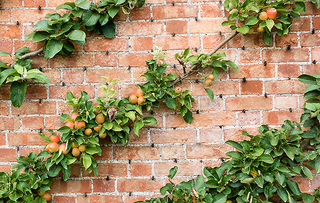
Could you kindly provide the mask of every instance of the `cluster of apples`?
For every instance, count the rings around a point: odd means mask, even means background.
[[[214,79],[214,75],[213,74],[209,74],[211,75],[207,76],[207,79],[205,81],[205,85],[209,87],[210,85],[211,87]]]
[[[268,19],[272,19],[276,18],[277,14],[277,10],[274,8],[268,8],[267,10],[260,13],[259,18],[260,20],[264,21]],[[257,30],[259,32],[264,32],[264,28],[262,27],[258,27]]]
[[[38,195],[43,197],[47,202],[51,200],[52,198],[51,194],[41,190],[40,188],[38,191]]]
[[[139,105],[143,105],[144,101],[145,103],[145,98],[143,98],[144,94],[142,90],[140,89],[138,89],[135,94],[130,95],[129,100],[129,101],[131,104],[135,104],[138,103]]]
[[[105,116],[101,113],[97,115],[96,116],[95,118],[96,122],[100,125],[95,127],[94,126],[93,130],[99,133],[99,137],[102,139],[106,137],[107,134],[105,133],[100,133],[100,128],[101,130],[102,125],[105,121]],[[93,131],[91,130],[93,129],[88,128],[85,130],[85,134],[89,136]]]
[[[86,123],[83,121],[78,121],[74,122],[75,120],[79,115],[78,113],[73,113],[70,115],[70,119],[73,121],[67,121],[65,124],[65,126],[67,126],[71,128],[72,130],[73,128],[74,127],[76,128],[74,129],[86,128]]]

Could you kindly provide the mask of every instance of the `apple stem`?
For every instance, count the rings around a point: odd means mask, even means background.
[[[208,67],[204,66],[203,68],[201,63],[196,63],[196,64],[192,66],[190,70],[189,70],[177,79],[174,82],[173,80],[173,85],[182,80],[186,78],[203,70]],[[209,55],[211,55],[215,53],[229,41],[237,35],[239,33],[236,31],[234,31],[223,41],[210,52]],[[182,63],[179,60],[180,64]]]

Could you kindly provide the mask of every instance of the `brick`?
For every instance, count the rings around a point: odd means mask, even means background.
[[[178,163],[172,162],[161,162],[155,163],[154,168],[154,172],[156,176],[167,176],[169,171],[172,167],[176,166],[180,169],[177,172],[176,176],[193,176],[200,175],[202,170],[200,162],[186,161],[188,162],[181,162],[179,161]]]
[[[289,33],[287,34],[282,36],[276,35],[276,46],[279,47],[286,47],[290,45],[292,47],[297,47],[298,45],[298,37],[296,33]]]
[[[52,130],[56,130],[63,126],[64,124],[64,122],[59,119],[59,116],[52,116],[50,117],[45,117],[46,126],[45,127],[47,130],[52,129]]]
[[[171,146],[162,146],[161,149],[161,158],[162,160],[177,159],[183,159],[184,157],[184,150],[182,145],[175,145]]]
[[[273,125],[277,125],[284,124],[282,123],[286,120],[289,120],[299,122],[301,113],[303,112],[299,111],[291,111],[293,112],[285,111],[272,111],[268,112],[263,112],[263,124]]]
[[[125,177],[127,174],[127,164],[123,163],[99,163],[98,166],[98,173],[97,177],[104,177],[108,176],[113,177]],[[83,172],[84,176],[95,177],[93,173],[92,171],[92,173],[88,175],[83,168]]]
[[[22,120],[22,128],[26,130],[39,130],[40,128],[44,129],[44,121],[43,117],[37,116],[31,116],[29,117],[23,117]]]
[[[222,111],[223,109],[223,100],[217,96],[217,94],[216,93],[214,100],[212,101],[207,97],[201,97],[200,100],[200,110],[203,111]]]
[[[183,34],[188,32],[188,22],[184,20],[167,20],[169,21],[165,21],[166,27],[166,33],[169,34],[174,34],[172,33],[179,34]]]
[[[313,60],[320,61],[320,55],[319,57],[320,49],[320,48],[312,48],[311,51],[311,60]]]
[[[183,127],[187,127],[188,126],[188,122],[187,124],[181,115],[172,114],[168,114],[170,115],[166,115],[166,127],[169,128]],[[154,132],[158,133],[158,131],[152,131]]]
[[[81,173],[81,168],[80,164],[72,164],[71,167],[71,172],[70,177],[73,178],[79,178]],[[61,170],[58,176],[62,178],[63,177],[63,173]]]
[[[0,147],[2,145],[6,145],[6,134],[4,133],[0,133]]]
[[[95,155],[94,156],[95,160],[111,160],[112,158],[112,148],[110,147],[103,147],[102,145],[101,150],[102,148],[102,152],[101,156]]]
[[[203,17],[221,17],[223,16],[222,13],[220,4],[204,4],[200,5],[200,16]]]
[[[0,154],[1,154],[0,158],[0,162],[12,162],[16,161],[17,155],[17,151],[16,149],[4,148],[0,148]]]
[[[0,102],[0,115],[9,115],[9,104],[6,102]]]
[[[192,159],[218,159],[222,157],[226,157],[225,154],[226,152],[233,150],[231,149],[233,148],[228,145],[201,145],[197,144],[199,145],[188,145],[187,148],[187,158]]]
[[[126,199],[124,199],[124,203],[134,203],[138,201],[145,201],[146,199],[146,197],[144,196],[135,195],[133,196],[127,196],[123,197]]]
[[[11,53],[12,51],[13,45],[12,41],[6,40],[1,40],[0,43],[0,50],[6,52]]]
[[[122,148],[124,147],[114,147],[113,152],[114,159],[121,160],[131,159],[132,160],[149,160],[159,159],[159,148],[157,147],[133,147],[129,146],[131,147]]]
[[[146,67],[145,61],[152,58],[151,54],[147,53],[120,53],[119,56],[119,66],[133,66],[142,67],[140,66]]]
[[[27,7],[39,7],[37,6],[45,7],[46,5],[46,4],[45,0],[25,0],[24,2],[24,6]]]
[[[105,79],[100,76],[106,76],[110,81],[117,78],[121,80],[118,82],[130,82],[131,80],[131,75],[130,70],[129,70],[126,68],[118,68],[116,69],[88,69],[86,75],[86,82],[93,83],[101,83],[105,81],[107,79]]]
[[[130,166],[130,175],[133,176],[151,176],[151,171],[152,167],[150,163],[131,163]]]
[[[239,85],[237,81],[214,81],[212,86],[210,87],[206,87],[204,83],[197,83],[193,84],[193,88],[192,91],[194,96],[207,96],[207,94],[204,88],[209,88],[213,91],[215,95],[223,94],[224,95],[231,95],[238,94],[239,92]]]
[[[231,31],[231,29],[227,26],[222,26],[221,23],[225,20],[223,19],[214,19],[216,20],[208,19],[197,20],[199,21],[191,20],[190,23],[190,32],[191,34],[204,33],[219,33],[220,31],[223,33],[230,33]]]
[[[38,135],[38,132],[24,132],[22,133],[18,132],[20,133],[9,133],[7,134],[8,138],[8,144],[11,146],[17,146],[34,145],[44,145],[46,144],[44,140],[40,137],[36,135]]]
[[[154,143],[161,143],[159,144],[166,143],[185,143],[196,142],[197,138],[196,130],[186,129],[178,129],[174,130],[168,130],[162,131],[164,130],[158,131],[151,131],[151,142]]]
[[[133,22],[129,23],[125,22],[126,23],[119,23],[118,26],[118,36],[134,36],[153,35],[158,35],[163,34],[163,30],[164,30],[162,22]]]
[[[67,70],[63,70],[63,82],[68,83],[83,83],[84,79],[84,70],[82,69],[65,69]]]
[[[215,35],[207,35],[203,36],[203,48],[206,49],[212,49],[216,47],[224,40],[224,36],[217,34],[213,34]],[[226,46],[221,47],[223,48]]]
[[[134,20],[146,20],[151,18],[151,15],[150,6],[144,6],[140,8],[136,8],[130,13],[129,18],[131,21]]]
[[[104,66],[116,66],[117,64],[117,54],[115,53],[111,53],[105,54],[107,53],[97,53],[99,54],[95,54],[95,65]]]
[[[284,77],[297,78],[300,74],[300,68],[298,64],[279,64],[278,67],[278,76],[280,77]]]
[[[297,31],[310,31],[310,18],[306,18],[300,17],[302,18],[292,18],[292,23],[293,23],[290,28],[291,33],[292,32]]]
[[[74,55],[64,56],[58,55],[53,58],[49,60],[49,64],[51,68],[57,68],[76,67],[92,67],[94,63],[93,56],[92,54],[76,54],[78,55]]]
[[[250,138],[248,136],[242,135],[242,132],[245,131],[249,133],[251,135],[259,135],[258,128],[235,128],[233,129],[224,129],[224,133],[225,137],[224,139],[225,141],[232,140],[238,142],[245,140],[250,140]]]
[[[59,6],[59,5],[64,3],[67,2],[74,2],[77,0],[48,0],[48,6],[51,7],[55,7]]]
[[[238,121],[240,126],[251,125],[257,125],[261,124],[261,120],[260,116],[261,118],[260,112],[250,112],[246,111],[245,113],[241,112],[242,113],[238,113]]]
[[[214,126],[218,126],[235,125],[236,121],[235,113],[231,112],[210,112],[212,113],[207,113],[193,114],[194,119],[191,124],[191,127],[203,127]]]
[[[157,4],[164,3],[164,0],[146,0],[145,4]]]
[[[272,98],[270,97],[267,98],[263,97],[254,96],[252,97],[232,97],[228,98],[225,100],[226,104],[226,110],[229,111],[244,110],[242,109],[249,110],[265,110],[272,109]]]
[[[9,9],[0,9],[0,22],[10,22],[11,20],[11,13]]]
[[[9,25],[1,24],[0,27],[0,38],[3,39],[14,39],[21,38],[22,36],[22,26],[13,25]]]
[[[145,51],[153,49],[153,39],[150,37],[134,37],[136,38],[132,38],[130,39],[131,45],[131,50],[134,51]]]
[[[19,117],[0,117],[0,130],[15,130],[19,129],[20,126],[19,121]]]
[[[20,108],[14,107],[12,107],[12,114],[15,115],[21,115],[38,114],[55,114],[56,112],[56,102],[42,101],[41,103],[37,102],[32,102],[24,101]]]
[[[123,38],[119,38],[109,39],[104,38],[102,39],[87,39],[84,48],[85,51],[89,52],[106,51],[113,52],[128,51],[128,39]]]
[[[178,5],[174,6],[168,5],[170,6],[156,6],[152,8],[153,10],[153,18],[156,19],[164,19],[183,18],[189,18],[196,17],[198,12],[198,9],[196,5],[191,5],[193,6],[187,5]]]
[[[47,97],[46,87],[44,86],[28,86],[25,96],[25,99],[46,99]]]
[[[35,56],[28,58],[34,61],[31,63],[33,67],[33,68],[48,67],[48,60],[46,59],[42,56]]]
[[[88,93],[91,99],[92,98],[94,97],[94,90],[93,86],[87,85],[75,85],[63,86],[59,85],[57,86],[50,86],[49,89],[50,93],[49,98],[52,99],[62,99],[66,97],[67,92],[71,91],[75,97],[80,97],[81,91],[82,90]]]
[[[239,56],[238,61],[240,63],[259,63],[260,61],[260,51],[256,49],[247,49],[243,50],[238,50],[238,58]]]
[[[0,171],[4,171],[9,173],[10,175],[11,173],[11,166],[9,165],[5,165],[1,164],[0,167]]]
[[[0,96],[0,100],[10,100],[9,93],[10,95],[10,87],[6,86],[8,87],[0,86],[0,92],[1,92]]]
[[[160,179],[151,180],[149,179],[119,179],[117,182],[117,190],[120,192],[157,192],[160,190],[158,189],[162,187],[162,180]]]
[[[21,7],[22,5],[22,0],[13,0],[11,1],[5,1],[1,2],[1,7],[4,8],[12,8]]]
[[[309,64],[307,65],[302,65],[302,73],[305,74],[313,75],[318,73],[319,67],[320,69],[320,64]]]
[[[306,10],[306,12],[302,12],[301,14],[302,16],[309,15],[316,15],[320,14],[320,9],[319,9],[315,6],[314,5],[312,2],[305,2]]]
[[[268,94],[299,94],[303,93],[304,90],[307,85],[302,83],[297,80],[284,80],[282,81],[266,81],[265,84],[265,92]]]
[[[276,96],[274,101],[275,105],[275,108],[278,109],[288,109],[290,108],[294,109],[298,108],[298,100],[297,96]]]
[[[245,35],[239,34],[236,36],[227,43],[228,47],[231,48],[240,48],[243,46],[245,46],[247,48],[251,47],[249,48],[255,47],[253,48],[260,47],[268,47],[272,45],[269,45],[265,44],[263,35],[261,34],[257,34]]]
[[[191,37],[183,36],[174,36],[176,37],[171,36],[167,36],[165,37],[156,37],[155,40],[155,45],[158,46],[163,46],[161,47],[165,50],[186,49],[184,48],[189,47],[192,49],[196,48],[196,47],[200,48],[201,44],[200,39],[200,37],[196,36],[189,36]]]
[[[27,147],[23,147],[19,148],[19,155],[22,156],[26,156],[30,153],[33,152],[37,154],[39,154],[42,150],[43,152],[43,148],[37,148],[31,147],[33,148]]]
[[[241,84],[241,94],[245,95],[252,94],[262,94],[263,88],[263,82],[261,81],[245,81],[247,82],[243,82],[239,83]]]
[[[58,180],[53,180],[50,193],[51,192],[52,194],[59,193],[90,193],[91,191],[91,181],[89,180],[70,180],[66,181]]]
[[[66,202],[71,203],[75,203],[75,197],[67,196],[54,196],[54,199],[53,199],[55,203],[64,203]]]
[[[308,49],[289,49],[291,50],[283,49],[272,49],[268,50],[263,50],[262,53],[262,61],[266,61],[269,63],[288,62],[305,62],[309,61],[309,53]]]
[[[51,13],[55,13],[55,10],[49,9],[41,9],[41,11],[37,9],[14,9],[16,10],[12,10],[12,14],[13,22],[19,21],[19,23],[35,22],[45,19],[46,14]]]
[[[313,29],[318,30],[320,29],[320,17],[315,17],[311,18],[313,19]]]
[[[320,44],[319,40],[320,38],[320,33],[313,33],[315,34],[307,33],[301,33],[300,35],[301,45],[302,47],[306,47],[319,46]]]
[[[77,203],[97,203],[101,202],[116,203],[122,203],[122,197],[119,195],[90,195],[86,197],[82,195],[81,196],[77,196]]]
[[[93,182],[93,192],[115,192],[115,180],[98,179],[94,179]]]
[[[222,143],[222,129],[218,128],[203,128],[201,129],[200,130],[200,142],[203,143]]]

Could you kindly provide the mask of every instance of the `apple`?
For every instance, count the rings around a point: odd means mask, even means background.
[[[138,101],[138,99],[136,95],[130,95],[129,100],[130,103],[132,104],[136,104]]]
[[[264,20],[263,21],[268,19],[268,15],[266,11],[265,13],[264,11],[260,13],[259,18],[260,20]]]
[[[101,127],[102,127],[101,123],[99,126],[94,127],[94,130],[97,132],[99,132]]]
[[[175,89],[175,93],[180,94],[181,94],[182,90],[182,88],[180,87],[176,87]]]
[[[99,134],[99,136],[102,140],[103,139],[108,135],[105,133],[101,134]]]
[[[75,124],[71,121],[67,121],[65,124],[65,126],[69,127],[69,128],[73,129],[74,125]]]
[[[92,131],[93,133],[92,129],[88,128],[84,131],[85,135],[87,135],[87,136],[91,135]]]
[[[80,144],[73,142],[71,146],[72,148],[76,148],[80,146],[78,145]]]
[[[143,105],[143,104],[145,100],[143,97],[138,97],[138,103],[139,105]]]
[[[212,84],[212,80],[208,79],[205,81],[205,85],[207,86],[211,86]]]
[[[135,94],[137,97],[143,97],[144,95],[143,91],[140,89],[138,89]]]
[[[252,29],[251,27],[248,32],[248,34],[252,34],[254,31],[253,27]]]
[[[57,152],[58,151],[60,147],[59,144],[55,143],[56,142],[52,142],[48,144],[48,148],[49,152]]]
[[[50,136],[51,143],[52,142],[58,143],[60,141],[60,137],[57,135],[54,135]]]
[[[41,190],[40,188],[38,191],[38,195],[40,196],[44,196],[46,192]]]
[[[85,145],[81,145],[80,144],[79,149],[80,152],[84,152],[86,150],[86,146]]]
[[[80,150],[77,148],[73,148],[72,151],[72,155],[76,157],[80,155]]]
[[[213,81],[215,77],[213,76],[215,75],[211,74],[208,76],[208,80],[209,79]]]
[[[277,14],[277,10],[274,8],[268,8],[267,11],[267,17],[268,15],[269,19],[273,19],[276,18]]]
[[[60,150],[61,149],[63,154],[68,154],[70,150],[66,151],[67,145],[66,147],[66,143],[62,143],[60,146]]]
[[[79,114],[75,112],[76,113],[72,113],[70,116],[70,117],[73,121],[79,116],[81,116]]]
[[[261,32],[259,33],[264,32],[264,28],[262,27],[258,27],[257,30],[257,32]]]
[[[85,122],[83,121],[77,121],[77,123],[76,121],[74,125],[76,129],[85,128],[86,126]]]
[[[52,198],[51,194],[47,193],[46,192],[43,196],[43,197],[46,201],[50,201]]]
[[[99,114],[98,114],[95,118],[98,124],[99,123],[100,124],[104,122],[105,120],[105,116],[101,113]]]

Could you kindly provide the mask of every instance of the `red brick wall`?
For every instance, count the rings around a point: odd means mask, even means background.
[[[123,202],[128,203],[158,195],[160,187],[167,181],[166,176],[170,168],[176,164],[179,168],[176,181],[185,180],[200,174],[205,166],[215,166],[219,164],[224,153],[233,149],[223,143],[227,140],[242,140],[241,131],[246,130],[254,135],[261,124],[267,124],[274,127],[280,125],[286,118],[298,121],[303,107],[304,100],[302,96],[305,86],[296,79],[302,73],[313,74],[319,72],[319,64],[312,64],[313,60],[320,61],[320,31],[320,11],[307,2],[307,12],[299,19],[295,19],[290,34],[282,37],[276,36],[271,46],[264,45],[262,34],[255,34],[247,36],[239,34],[223,48],[227,56],[239,66],[240,72],[221,73],[218,81],[211,87],[216,96],[213,102],[209,101],[201,83],[187,82],[182,84],[183,89],[190,88],[196,99],[194,106],[194,121],[188,125],[181,117],[162,105],[154,110],[159,126],[142,130],[140,138],[132,135],[129,146],[125,148],[120,145],[111,145],[109,140],[104,142],[103,156],[99,157],[99,173],[97,177],[89,176],[78,164],[73,167],[71,180],[63,182],[57,178],[52,187],[54,202]],[[118,97],[126,97],[136,90],[132,86],[144,80],[139,77],[146,69],[145,60],[151,58],[149,52],[157,46],[162,47],[170,57],[166,62],[172,65],[175,63],[173,56],[189,46],[193,49],[197,48],[199,52],[208,52],[230,33],[230,28],[220,26],[226,14],[218,1],[196,0],[175,0],[173,6],[171,0],[147,0],[146,5],[140,9],[136,9],[130,16],[121,15],[117,17],[117,37],[112,40],[90,34],[85,46],[77,46],[74,54],[68,57],[58,56],[47,61],[41,56],[33,57],[35,67],[42,67],[44,72],[50,77],[51,85],[31,84],[28,88],[25,101],[20,109],[12,107],[9,97],[9,86],[0,86],[0,170],[9,171],[17,156],[24,155],[32,151],[39,152],[44,146],[44,142],[36,135],[40,130],[57,129],[63,124],[58,118],[61,113],[70,113],[70,108],[65,106],[65,95],[70,90],[78,97],[81,89],[87,91],[92,99],[101,95],[101,89],[102,75],[112,78],[120,78],[121,82],[116,88]],[[0,51],[13,52],[24,45],[24,37],[31,32],[34,23],[43,18],[46,13],[54,11],[55,7],[66,0],[13,0],[0,2]],[[300,185],[302,191],[312,191],[320,185],[318,176],[312,181],[301,178]],[[27,42],[32,51],[38,49],[42,44]],[[1,57],[0,59],[10,63],[11,57]],[[316,30],[316,34],[311,34],[312,29]],[[36,8],[41,5],[41,12]],[[18,20],[21,25],[15,25]],[[289,44],[292,48],[287,50]],[[247,81],[243,83],[244,76]]]

